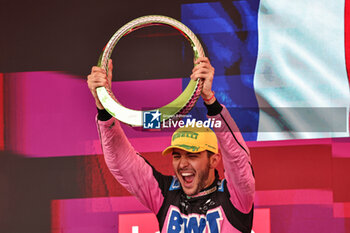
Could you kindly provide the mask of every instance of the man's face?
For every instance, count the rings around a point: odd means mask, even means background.
[[[207,150],[199,153],[191,153],[184,150],[174,148],[172,153],[173,159],[173,165],[174,171],[185,193],[190,196],[199,193],[203,189],[209,186],[213,182],[215,177],[213,170],[211,175],[210,172],[210,160],[207,155]]]

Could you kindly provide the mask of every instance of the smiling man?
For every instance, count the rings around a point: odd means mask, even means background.
[[[189,127],[185,127],[183,128],[179,128],[173,135],[171,145],[163,151],[163,155],[172,154],[173,158],[172,163],[177,178],[181,185],[182,189],[186,195],[191,196],[197,195],[202,190],[210,186],[215,181],[215,169],[221,159],[218,153],[217,140],[215,133],[211,129],[202,127],[201,128]]]
[[[93,67],[91,73],[88,77],[88,85],[95,99],[98,110],[97,123],[106,162],[112,174],[128,191],[134,195],[146,206],[156,214],[161,232],[176,233],[193,233],[216,232],[232,233],[239,232],[250,233],[252,228],[253,210],[253,204],[255,189],[255,183],[249,151],[234,121],[225,107],[220,105],[211,89],[214,76],[214,69],[207,58],[199,58],[195,63],[196,65],[192,72],[191,79],[195,80],[199,78],[203,80],[203,89],[201,95],[208,110],[207,118],[222,122],[219,127],[214,127],[215,133],[210,128],[200,127],[183,127],[175,131],[171,139],[171,145],[163,151],[163,155],[172,155],[172,162],[175,175],[171,176],[162,175],[143,158],[130,144],[122,129],[118,120],[111,117],[98,100],[95,89],[100,86],[111,85],[112,62],[109,62],[109,74],[99,67]],[[222,158],[225,171],[225,179],[220,180],[216,168]],[[217,146],[220,145],[220,154]]]

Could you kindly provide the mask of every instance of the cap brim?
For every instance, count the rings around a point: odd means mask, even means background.
[[[162,155],[166,155],[171,153],[173,149],[176,149],[174,148],[184,150],[188,152],[193,152],[193,150],[184,148],[185,147],[177,146],[170,146],[166,148],[162,153]],[[195,152],[193,153],[198,153],[206,150],[207,149],[201,147]]]

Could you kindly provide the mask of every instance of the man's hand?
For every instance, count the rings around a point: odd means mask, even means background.
[[[196,65],[193,69],[192,72],[191,79],[196,81],[199,78],[203,80],[203,87],[201,95],[206,104],[210,104],[214,103],[216,99],[212,90],[212,84],[214,76],[215,69],[214,68],[210,63],[209,59],[206,57],[202,57],[197,59],[194,63]]]
[[[95,100],[97,108],[102,109],[100,110],[104,109],[104,108],[99,100],[96,92],[96,88],[99,87],[107,87],[111,88],[112,74],[113,66],[111,58],[108,62],[108,75],[107,75],[105,70],[102,68],[95,66],[93,66],[91,70],[91,74],[87,76],[87,80],[88,86]]]

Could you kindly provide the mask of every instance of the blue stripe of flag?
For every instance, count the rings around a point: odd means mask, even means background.
[[[244,0],[246,1],[220,2],[185,4],[182,5],[182,22],[186,25],[198,36],[206,50],[206,54],[215,68],[215,78],[213,88],[219,101],[227,107],[234,118],[243,135],[244,139],[248,141],[256,141],[257,137],[259,114],[258,104],[256,98],[253,84],[254,74],[258,51],[258,33],[257,24],[259,4],[259,0]],[[206,113],[202,103],[198,103],[190,114],[197,119],[203,119]],[[187,85],[189,79],[183,79],[183,87]]]

